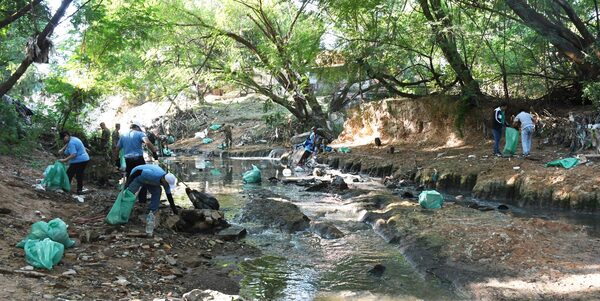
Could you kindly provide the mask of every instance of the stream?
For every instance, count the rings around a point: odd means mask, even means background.
[[[186,184],[193,188],[210,193],[218,199],[227,220],[233,224],[237,223],[236,218],[247,201],[241,193],[255,189],[268,189],[294,202],[311,220],[332,222],[345,234],[344,238],[327,240],[307,231],[290,234],[274,230],[263,230],[255,225],[241,223],[249,231],[244,241],[261,249],[263,256],[238,263],[241,280],[240,296],[252,300],[451,300],[459,299],[449,288],[438,280],[419,275],[405,259],[396,245],[386,243],[369,225],[359,222],[359,213],[350,206],[343,206],[336,195],[314,192],[305,192],[302,187],[291,184],[273,184],[266,180],[271,177],[281,178],[283,168],[278,161],[261,158],[205,158],[200,156],[191,158],[172,158],[165,162]],[[263,182],[259,185],[242,184],[242,173],[252,168],[253,163],[261,169]],[[175,198],[177,204],[186,207],[192,206],[180,188]],[[368,271],[378,264],[386,266],[382,275],[374,275]],[[229,258],[214,258],[223,266],[235,263]],[[375,181],[367,181],[364,185],[382,188]]]

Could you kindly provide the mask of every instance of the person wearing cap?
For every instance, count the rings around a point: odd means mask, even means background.
[[[77,183],[77,194],[83,194],[83,182],[84,172],[88,162],[89,162],[90,158],[82,142],[79,138],[69,135],[71,134],[67,131],[60,132],[60,137],[66,145],[59,150],[59,154],[67,155],[67,157],[58,161],[67,164],[70,164],[66,172],[70,183],[74,177],[76,177]]]
[[[157,165],[151,164],[145,164],[136,167],[132,170],[124,187],[135,194],[139,190],[145,189],[151,193],[150,208],[150,212],[154,214],[158,210],[160,203],[161,187],[164,189],[172,211],[176,215],[177,211],[172,195],[172,191],[176,188],[176,178],[173,174],[165,172],[162,168]],[[138,200],[141,204],[146,202],[146,194],[139,193],[138,196]]]
[[[147,136],[142,131],[140,122],[132,122],[129,132],[122,135],[119,140],[116,147],[116,155],[123,148],[126,165],[126,175],[129,176],[135,167],[146,163],[143,156],[143,150],[142,145],[145,144],[153,153],[154,158],[157,159],[157,149],[149,140]]]

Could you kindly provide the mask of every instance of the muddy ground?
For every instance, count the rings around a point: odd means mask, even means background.
[[[46,165],[53,161],[51,154],[37,153],[29,157],[0,157],[0,193],[3,197],[2,210],[0,217],[2,239],[0,243],[0,280],[3,284],[0,297],[7,300],[55,300],[59,298],[71,300],[144,300],[177,298],[193,289],[210,289],[229,294],[236,294],[239,290],[238,279],[230,275],[228,270],[216,265],[211,259],[224,254],[233,261],[258,255],[259,251],[241,242],[227,242],[210,235],[176,233],[159,225],[153,238],[147,238],[143,233],[145,224],[139,216],[143,210],[137,205],[128,224],[121,226],[109,226],[103,221],[117,194],[116,188],[98,188],[89,183],[83,204],[69,194],[34,190],[33,186]],[[24,251],[14,246],[26,236],[32,223],[41,220],[48,221],[54,218],[61,218],[68,224],[70,237],[76,241],[75,246],[66,250],[62,261],[50,271],[39,270],[33,275],[25,260]],[[170,215],[170,210],[166,209],[159,213]]]

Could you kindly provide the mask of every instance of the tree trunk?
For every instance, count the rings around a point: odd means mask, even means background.
[[[446,59],[458,77],[464,95],[468,96],[470,104],[476,104],[476,98],[482,94],[479,83],[473,78],[471,70],[466,64],[458,51],[454,35],[452,31],[452,20],[444,11],[440,0],[419,0],[420,5],[426,18],[430,23],[433,31],[436,36],[436,40]]]
[[[506,4],[520,17],[524,24],[533,29],[560,51],[564,55],[572,62],[578,66],[577,70],[580,76],[588,78],[595,77],[598,73],[597,68],[585,60],[585,49],[591,46],[595,41],[584,26],[579,18],[565,1],[557,1],[568,14],[571,21],[574,22],[574,26],[584,33],[585,37],[580,37],[562,24],[558,24],[551,21],[545,16],[538,12],[523,0],[505,0]]]
[[[54,15],[51,19],[47,24],[43,31],[38,35],[36,43],[42,49],[49,47],[49,46],[46,40],[52,33],[59,21],[65,14],[66,10],[73,0],[63,0],[60,6]],[[26,71],[33,61],[33,58],[26,56],[26,57],[21,64],[17,69],[7,80],[0,85],[0,97],[4,96],[17,82]]]
[[[1,29],[9,25],[13,22],[17,20],[21,17],[25,15],[28,11],[33,10],[33,8],[39,4],[42,0],[35,0],[30,3],[26,5],[14,13],[8,16],[2,20],[0,20],[0,29]]]

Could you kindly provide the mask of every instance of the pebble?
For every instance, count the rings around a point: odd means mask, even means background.
[[[168,275],[170,276],[165,276],[159,279],[162,281],[173,280],[177,278],[177,276],[175,275]]]
[[[30,265],[28,265],[26,266],[21,268],[21,270],[30,271],[34,270],[34,267]]]
[[[119,279],[113,282],[114,283],[118,285],[125,286],[126,286],[130,284],[131,283],[124,278],[120,277],[117,278]]]
[[[68,270],[62,273],[63,277],[64,276],[76,275],[78,273],[75,270],[71,269]]]
[[[53,299],[55,298],[54,295],[48,294],[44,294],[43,297],[45,299]]]
[[[168,255],[164,257],[166,258],[165,259],[169,265],[175,266],[177,264],[177,260],[172,257]]]

